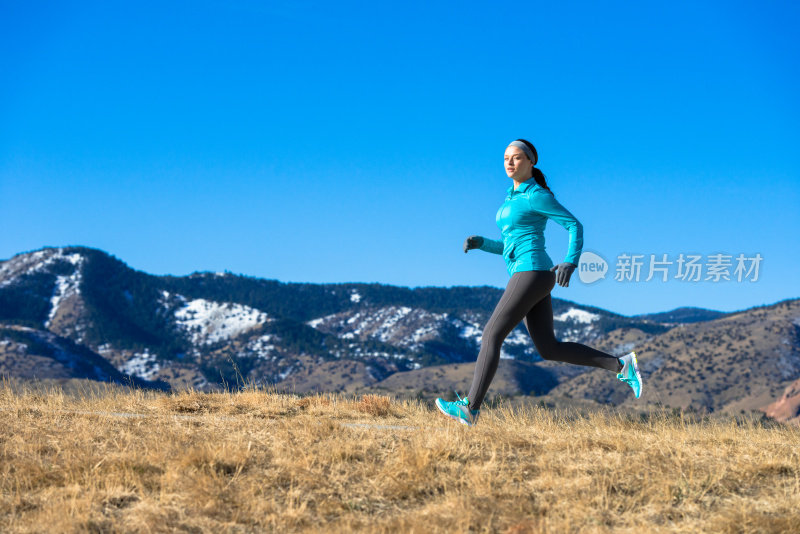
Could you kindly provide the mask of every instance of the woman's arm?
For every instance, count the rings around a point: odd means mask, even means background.
[[[496,241],[476,235],[471,235],[465,241],[463,247],[465,253],[472,249],[477,249],[482,250],[496,254],[502,254],[504,245],[502,241]]]
[[[583,243],[583,226],[572,213],[571,213],[558,202],[550,191],[542,189],[534,192],[529,196],[529,200],[531,209],[555,221],[569,232],[569,247],[566,257],[564,261],[573,264],[577,266],[582,251]]]
[[[478,248],[481,250],[495,254],[502,255],[503,253],[504,245],[502,241],[494,240],[483,237],[483,244]]]

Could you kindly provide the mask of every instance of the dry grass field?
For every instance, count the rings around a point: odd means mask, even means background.
[[[584,415],[535,407],[500,406],[484,411],[479,425],[470,429],[453,423],[423,404],[375,396],[353,397],[325,395],[301,397],[265,391],[204,394],[193,392],[170,394],[102,388],[77,394],[12,387],[6,382],[0,390],[0,532],[506,532],[510,533],[541,532],[800,532],[800,427],[765,424],[757,420],[695,420],[669,412],[635,416],[608,411]]]

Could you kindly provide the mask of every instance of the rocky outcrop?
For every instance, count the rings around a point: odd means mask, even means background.
[[[785,390],[782,396],[776,401],[763,408],[763,410],[767,416],[781,422],[791,423],[800,425],[800,378],[790,384]]]

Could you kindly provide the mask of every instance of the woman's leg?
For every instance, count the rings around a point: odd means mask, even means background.
[[[550,294],[537,302],[524,318],[525,325],[532,337],[537,350],[543,359],[565,362],[578,365],[600,367],[619,373],[621,366],[618,358],[585,345],[573,342],[560,342],[555,339],[553,327],[553,316],[551,298]],[[554,278],[556,273],[552,273]]]
[[[468,396],[470,409],[474,410],[479,409],[498,366],[501,345],[510,332],[516,327],[537,302],[548,295],[554,284],[555,274],[549,271],[521,271],[513,274],[500,300],[483,330],[480,353],[477,360],[472,384]]]

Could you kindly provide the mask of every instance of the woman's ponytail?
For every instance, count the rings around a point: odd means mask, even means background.
[[[532,176],[540,186],[552,192],[548,186],[546,182],[546,178],[542,171],[538,168],[534,167],[532,169]]]

